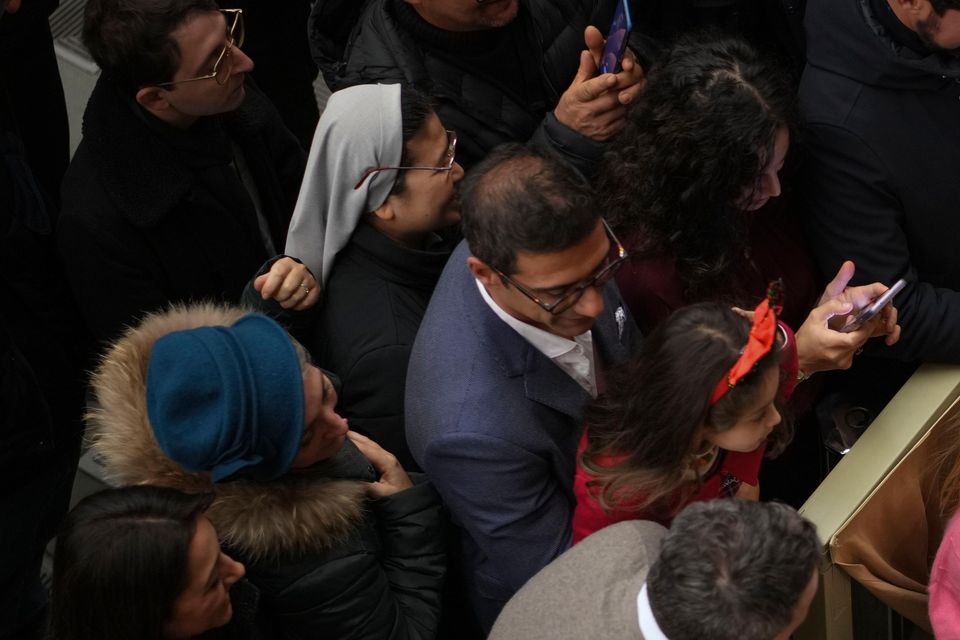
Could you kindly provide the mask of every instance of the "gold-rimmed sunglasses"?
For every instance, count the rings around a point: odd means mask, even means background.
[[[242,9],[220,9],[225,18],[226,30],[226,41],[215,62],[211,73],[204,75],[181,80],[158,83],[152,86],[161,87],[166,87],[188,82],[213,79],[221,86],[226,84],[233,70],[233,59],[231,54],[233,47],[242,47],[245,35],[245,30]]]

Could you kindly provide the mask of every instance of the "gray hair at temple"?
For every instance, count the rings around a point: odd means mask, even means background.
[[[651,568],[647,581],[651,609],[663,633],[672,640],[771,640],[782,636],[788,625],[797,626],[798,605],[803,607],[800,618],[804,617],[812,595],[800,602],[811,583],[821,554],[821,545],[813,525],[788,506],[775,503],[760,503],[735,499],[725,499],[692,504],[677,517],[664,540],[660,556]]]

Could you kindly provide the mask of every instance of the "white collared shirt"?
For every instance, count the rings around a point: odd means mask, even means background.
[[[667,636],[661,630],[655,618],[650,606],[646,582],[645,581],[637,597],[637,605],[639,624],[640,630],[644,640],[668,640]]]
[[[515,318],[500,307],[490,296],[481,282],[476,280],[477,285],[483,299],[499,318],[514,330],[530,344],[557,365],[595,399],[597,395],[594,351],[591,330],[586,331],[571,340],[548,332]]]

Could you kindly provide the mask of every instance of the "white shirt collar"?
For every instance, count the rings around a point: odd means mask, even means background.
[[[593,397],[597,397],[592,334],[590,329],[571,340],[551,333],[517,319],[502,309],[492,298],[479,280],[475,280],[481,295],[486,303],[503,322],[513,329],[531,345],[559,366]]]
[[[637,607],[640,631],[643,636],[644,640],[668,640],[667,636],[661,630],[655,618],[650,606],[646,582],[645,581],[637,597]]]

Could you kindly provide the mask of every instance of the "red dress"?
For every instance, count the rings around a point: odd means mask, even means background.
[[[605,512],[595,497],[598,491],[596,487],[588,487],[587,482],[593,477],[578,464],[574,481],[574,491],[577,502],[573,517],[573,539],[574,545],[587,536],[607,526],[621,521],[642,519],[654,521],[668,527],[676,513],[689,503],[733,496],[743,482],[756,487],[761,463],[766,446],[762,446],[748,454],[721,450],[719,460],[713,464],[713,470],[704,477],[701,489],[687,500],[668,512],[651,510],[643,511],[620,509]],[[586,446],[587,435],[585,431],[578,448],[578,461]]]

